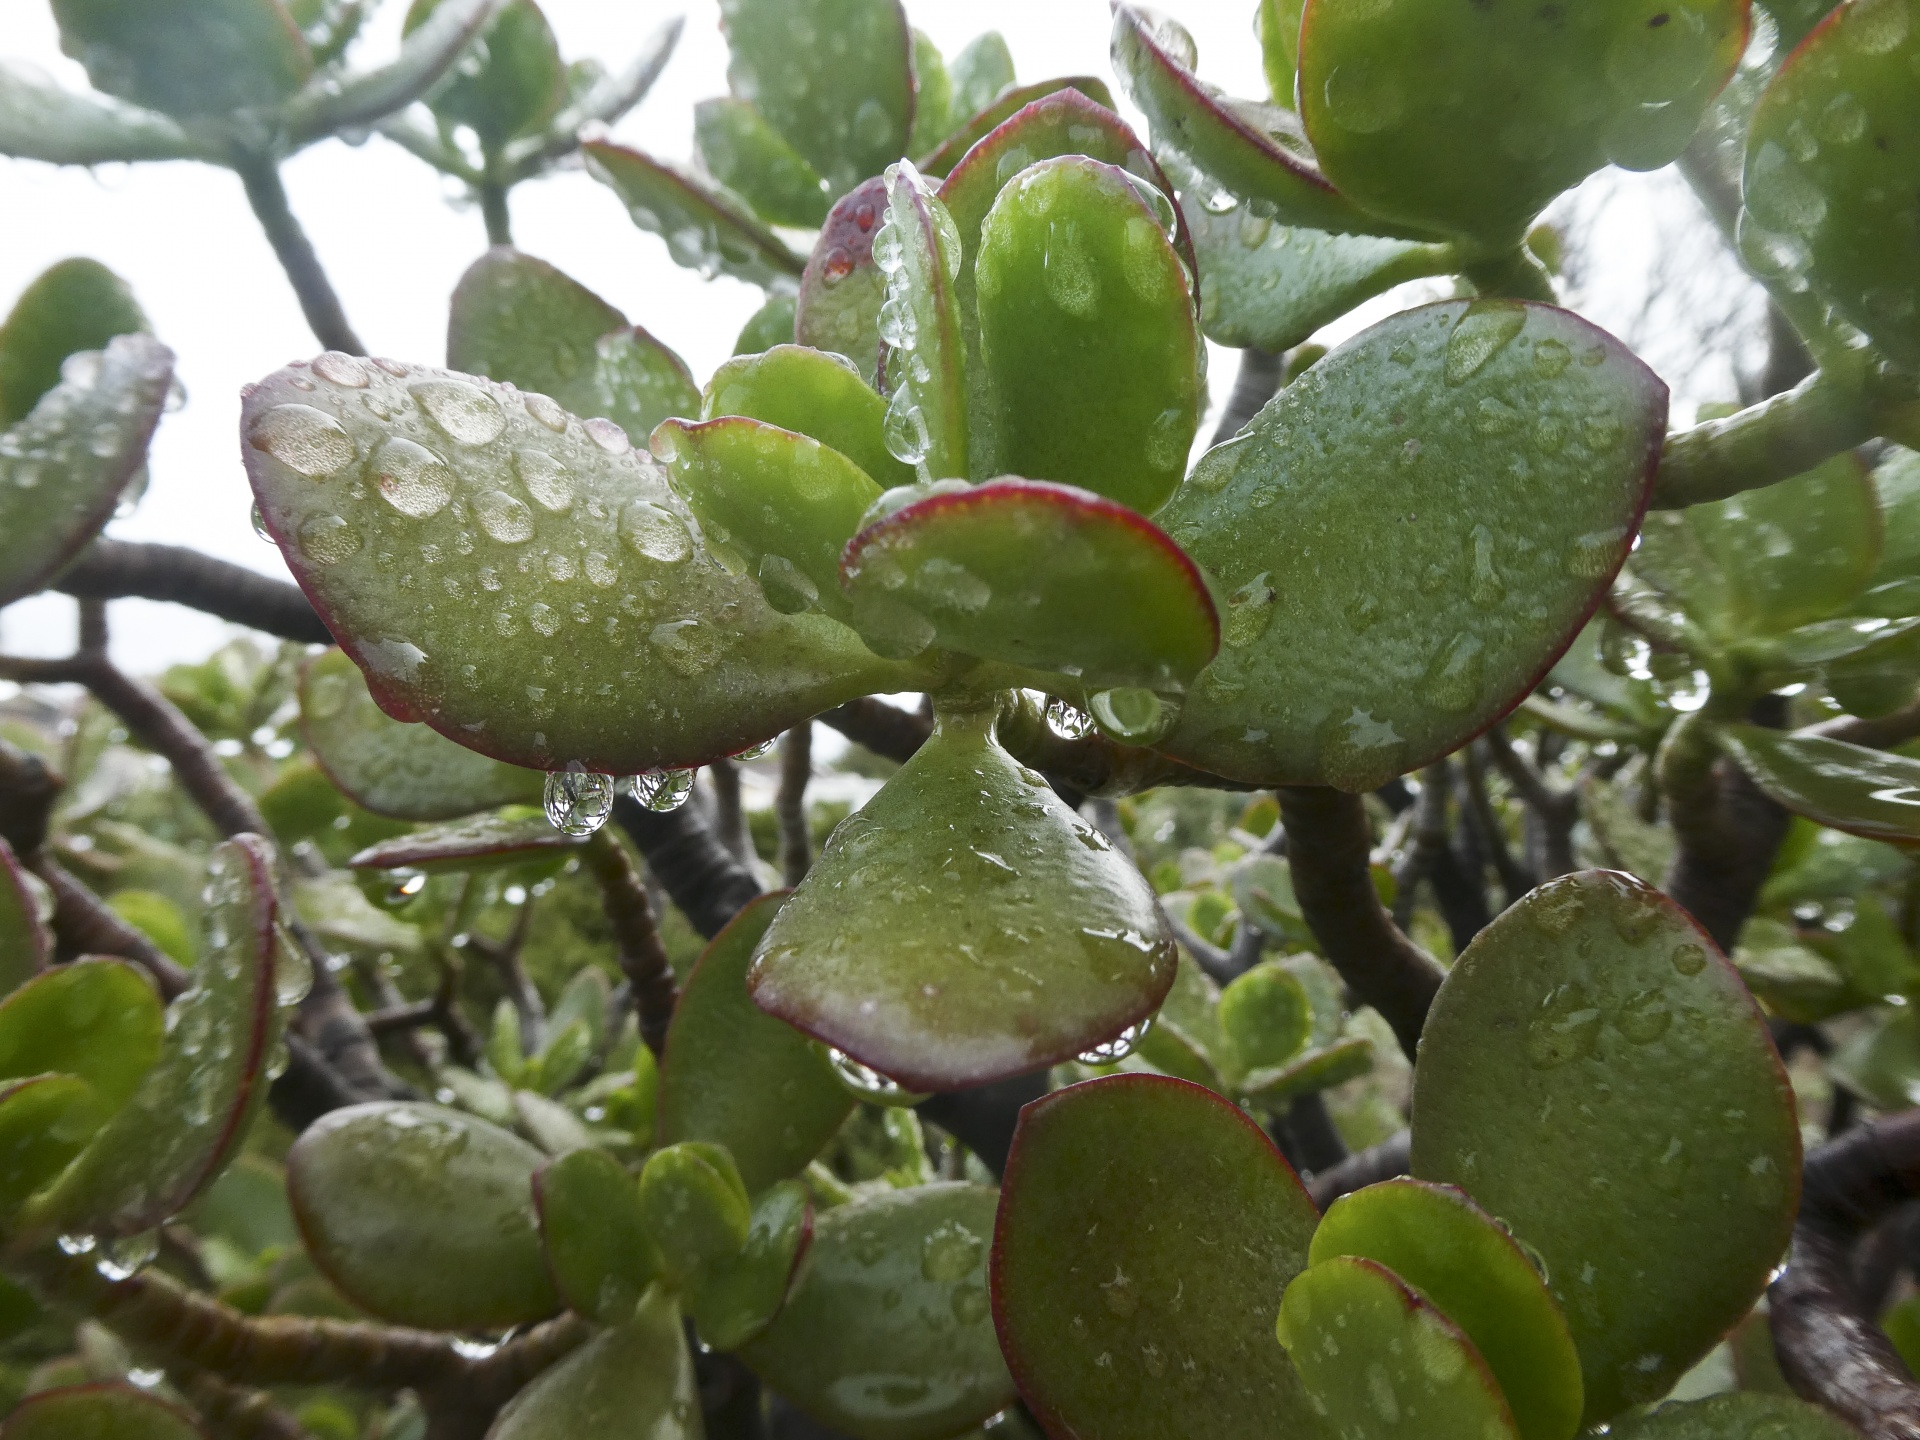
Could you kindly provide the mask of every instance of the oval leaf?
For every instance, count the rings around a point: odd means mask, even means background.
[[[876,175],[848,192],[831,209],[804,270],[795,316],[795,338],[801,344],[848,357],[869,384],[876,382],[879,351],[878,316],[885,297],[886,277],[873,261],[872,246],[888,204],[885,178]]]
[[[782,617],[765,606],[753,579],[729,574],[705,550],[659,467],[605,419],[582,423],[542,398],[443,370],[356,362],[353,369],[289,367],[255,387],[243,407],[244,452],[263,516],[299,582],[365,673],[382,708],[399,719],[424,720],[464,745],[510,763],[621,774],[693,765],[740,749],[854,695],[899,688],[899,676],[859,646],[851,632],[820,616]]]
[[[573,1311],[602,1324],[618,1324],[630,1318],[659,1271],[659,1257],[647,1233],[635,1178],[606,1152],[589,1148],[574,1151],[548,1164],[533,1176],[533,1194],[548,1267],[560,1295]]]
[[[1920,760],[1816,735],[1797,735],[1750,725],[1727,725],[1715,732],[1720,744],[1765,793],[1787,809],[1833,829],[1906,846],[1920,845]]]
[[[1104,1440],[1154,1440],[1191,1433],[1232,1440],[1321,1432],[1292,1368],[1272,1336],[1280,1294],[1306,1264],[1308,1241],[1317,1219],[1312,1202],[1271,1141],[1243,1112],[1201,1086],[1165,1077],[1123,1074],[1074,1085],[1026,1106],[1014,1136],[995,1233],[992,1267],[996,1326],[1024,1399],[1053,1436],[1098,1435]]]
[[[167,116],[94,94],[79,94],[62,87],[37,67],[22,61],[0,60],[0,154],[64,165],[79,165],[184,158],[195,154],[201,147]]]
[[[741,356],[720,365],[709,382],[699,411],[702,420],[733,416],[746,417],[810,437],[840,452],[883,488],[914,482],[916,471],[891,455],[883,439],[887,403],[864,381],[850,360],[807,346],[783,344],[761,354]]]
[[[762,218],[776,225],[816,227],[823,223],[833,197],[821,175],[746,101],[728,97],[702,101],[694,107],[695,141],[701,160],[716,179],[747,201]]]
[[[313,72],[313,59],[305,39],[280,0],[158,0],[130,8],[113,0],[52,0],[64,52],[82,59],[94,88],[178,117],[214,116],[249,107],[271,107],[290,96]]]
[[[1414,1073],[1412,1170],[1420,1178],[1458,1185],[1538,1253],[1581,1355],[1588,1425],[1660,1396],[1751,1307],[1786,1248],[1799,1195],[1800,1147],[1792,1095],[1762,1016],[1738,976],[1690,919],[1667,898],[1623,874],[1583,871],[1538,888],[1480,932],[1449,973],[1427,1020]]]
[[[787,891],[757,897],[714,938],[687,977],[676,1007],[663,1054],[656,1131],[662,1145],[695,1139],[722,1145],[733,1156],[747,1189],[752,1193],[803,1170],[840,1128],[854,1102],[818,1049],[788,1026],[760,1011],[747,993],[746,976],[755,948],[786,898]]]
[[[1322,783],[1360,791],[1457,748],[1524,697],[1598,604],[1644,510],[1665,427],[1666,387],[1607,334],[1561,309],[1512,301],[1454,302],[1406,311],[1348,341],[1280,393],[1242,436],[1210,451],[1157,522],[1229,593],[1221,652],[1189,695],[1179,728],[1161,749],[1215,773],[1258,783]]]
[[[129,286],[106,267],[91,259],[73,258],[51,265],[24,290],[0,330],[0,426],[10,426],[26,416],[46,392],[59,382],[62,363],[72,353],[102,349],[114,336],[151,329]]]
[[[1070,1058],[1152,1014],[1174,981],[1176,951],[1140,872],[1053,794],[1042,776],[1016,763],[994,738],[990,713],[943,716],[931,737],[873,799],[835,830],[816,865],[762,937],[747,981],[757,1006],[920,1093],[977,1085]]]
[[[0,995],[12,993],[51,963],[53,955],[53,936],[43,917],[38,878],[30,876],[6,840],[0,837]]]
[[[373,845],[354,854],[347,863],[351,869],[372,870],[416,869],[429,873],[444,871],[468,872],[562,856],[584,843],[584,837],[561,832],[543,817],[513,818],[492,815],[423,828]]]
[[[136,1094],[143,1078],[162,1054],[166,1024],[163,1006],[147,973],[124,961],[102,958],[84,958],[39,975],[0,1003],[0,1080],[57,1072],[83,1079],[93,1091],[92,1124],[95,1128]]]
[[[0,1218],[11,1219],[18,1206],[66,1168],[98,1127],[104,1110],[100,1097],[86,1081],[71,1075],[39,1074],[23,1079],[0,1082]]]
[[[985,137],[1021,110],[1050,95],[1071,91],[1077,92],[1099,106],[1111,110],[1116,109],[1112,94],[1104,82],[1095,76],[1077,75],[1056,78],[1023,86],[1009,85],[1001,89],[992,100],[977,111],[918,164],[925,174],[938,177],[946,175]],[[990,32],[980,40],[992,39],[1004,45],[997,34]]]
[[[506,1405],[488,1433],[489,1440],[618,1440],[642,1434],[650,1440],[699,1440],[702,1435],[698,1384],[676,1306],[671,1295],[656,1287],[632,1320],[602,1332],[539,1376]]]
[[[460,126],[472,127],[484,151],[496,151],[513,137],[538,130],[553,118],[567,97],[567,74],[554,33],[540,9],[529,0],[507,0],[467,55],[431,93],[429,104],[435,116],[448,131]],[[439,8],[443,0],[414,0],[405,19],[403,35],[413,36]]]
[[[674,262],[709,275],[724,273],[752,284],[765,286],[802,275],[805,262],[740,200],[673,166],[639,152],[597,140],[581,147],[590,174],[610,186],[625,204],[636,225],[664,237]]]
[[[22,1400],[0,1426],[0,1440],[206,1440],[206,1433],[187,1410],[130,1384],[115,1382],[78,1385],[41,1391]]]
[[[738,1257],[708,1277],[692,1298],[691,1311],[703,1343],[718,1349],[734,1350],[767,1327],[783,1304],[812,1231],[812,1214],[807,1189],[801,1182],[788,1180],[772,1186],[754,1202],[747,1240]]]
[[[502,1328],[550,1316],[560,1303],[548,1274],[533,1209],[531,1181],[546,1157],[517,1136],[465,1112],[427,1104],[380,1102],[331,1111],[303,1132],[288,1156],[288,1192],[308,1253],[339,1290],[372,1314],[399,1324],[446,1330]]]
[[[977,486],[939,491],[897,510],[853,536],[841,565],[842,582],[858,615],[879,613],[931,634],[933,644],[983,658],[1072,676],[1092,691],[1119,685],[1179,692],[1209,662],[1218,646],[1218,623],[1204,579],[1183,553],[1136,511],[1082,490],[1009,478]]]
[[[943,1440],[981,1422],[1016,1398],[990,1321],[985,1264],[998,1192],[980,1186],[934,1183],[837,1206],[821,1215],[784,1308],[772,1324],[742,1349],[742,1356],[764,1382],[822,1424],[860,1440]]]
[[[0,433],[0,606],[33,593],[60,570],[109,518],[121,494],[141,467],[172,382],[174,353],[146,334],[124,334],[109,340],[103,350],[75,352],[64,360],[61,382],[43,394],[25,417]]]
[[[916,466],[922,478],[966,477],[969,473],[970,426],[966,346],[956,284],[962,268],[961,243],[950,214],[911,162],[903,161],[887,169],[887,216],[875,241],[875,262],[886,277],[886,296],[878,320],[880,338],[888,345],[886,372],[892,392],[885,427],[886,444],[893,455]]]

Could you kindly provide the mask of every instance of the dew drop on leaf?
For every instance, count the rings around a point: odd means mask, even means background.
[[[631,441],[625,430],[613,420],[603,417],[595,417],[584,422],[583,427],[590,438],[603,450],[612,455],[626,454],[631,448]]]
[[[366,388],[370,382],[370,376],[365,363],[358,358],[338,351],[327,351],[314,359],[311,367],[315,375],[333,384],[349,388]]]
[[[564,433],[567,428],[568,415],[564,408],[551,398],[539,392],[527,392],[522,395],[522,402],[528,414],[538,422],[557,433]]]
[[[441,458],[425,447],[403,437],[392,437],[384,443],[371,462],[372,480],[382,497],[397,511],[412,518],[428,518],[442,510],[451,500],[454,483],[453,473]]]
[[[1906,41],[1910,30],[1910,18],[1907,0],[1857,0],[1847,9],[1843,22],[1843,32],[1851,48],[1865,54],[1884,54],[1897,48]]]
[[[545,783],[544,806],[548,820],[556,829],[569,836],[581,837],[593,834],[602,826],[611,810],[614,794],[613,777],[580,769],[550,772]]]
[[[535,529],[532,514],[527,504],[502,491],[489,489],[475,496],[472,503],[475,516],[482,529],[494,540],[508,544],[517,544],[530,539]]]
[[[669,511],[646,500],[635,500],[627,505],[621,514],[619,525],[622,536],[633,549],[649,559],[669,564],[684,561],[692,552],[692,538],[683,523]]]
[[[839,1082],[862,1099],[880,1106],[902,1108],[918,1104],[924,1097],[909,1091],[890,1078],[836,1048],[821,1046]]]
[[[309,478],[323,478],[339,472],[356,458],[356,449],[345,429],[335,417],[315,407],[297,404],[282,404],[268,409],[254,420],[247,435],[250,444],[296,473]]]
[[[1056,736],[1065,740],[1079,740],[1094,730],[1094,718],[1060,698],[1048,698],[1045,708],[1045,719],[1048,729]]]
[[[363,541],[359,531],[342,517],[330,514],[312,516],[301,524],[298,534],[301,553],[318,566],[327,566],[339,563],[360,551]]]
[[[1525,327],[1527,315],[1524,305],[1514,301],[1495,299],[1476,301],[1467,308],[1456,323],[1449,340],[1444,371],[1446,382],[1451,385],[1463,385],[1495,358]]]
[[[1682,975],[1691,977],[1698,974],[1704,969],[1707,959],[1704,948],[1696,944],[1684,944],[1675,949],[1671,957],[1673,968]]]
[[[922,1243],[921,1272],[926,1279],[938,1283],[954,1283],[963,1279],[979,1265],[985,1247],[982,1238],[956,1220],[949,1220],[930,1231]]]
[[[1096,693],[1089,701],[1092,717],[1103,733],[1122,743],[1133,745],[1150,745],[1165,737],[1178,721],[1179,705],[1150,690],[1138,687],[1118,687]]]
[[[550,513],[565,513],[574,501],[573,477],[565,465],[546,451],[531,447],[520,447],[514,451],[513,460],[514,471],[533,500]]]

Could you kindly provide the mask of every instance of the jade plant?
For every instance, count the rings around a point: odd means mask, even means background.
[[[1591,0],[1583,6],[1259,0],[1263,96],[1224,95],[1179,22],[1115,0],[1112,73],[1021,84],[996,33],[947,57],[895,0],[721,0],[729,94],[699,104],[685,163],[605,135],[668,63],[678,21],[622,72],[564,58],[533,0],[412,4],[397,60],[358,65],[359,2],[53,0],[96,95],[0,65],[0,151],[43,163],[195,158],[239,171],[324,349],[245,388],[234,415],[256,523],[297,583],[101,531],[138,498],[175,362],[127,284],[91,259],[63,260],[22,292],[0,330],[0,607],[51,589],[79,603],[74,653],[0,666],[0,1438],[302,1436],[363,1440],[1296,1436],[1346,1440],[1879,1440],[1920,1426],[1920,1257],[1910,1242],[1920,1151],[1920,333],[1920,6],[1912,0]],[[1564,305],[1562,195],[1598,171],[1674,163],[1769,301],[1772,393],[1681,413],[1631,346]],[[453,290],[443,357],[368,354],[278,189],[277,162],[303,146],[377,129],[471,191],[490,242]],[[685,268],[758,285],[765,301],[713,374],[511,237],[509,190],[576,157]],[[106,602],[131,595],[194,605],[264,636],[146,679],[115,660]],[[1241,351],[1232,397],[1209,406],[1208,342]]]

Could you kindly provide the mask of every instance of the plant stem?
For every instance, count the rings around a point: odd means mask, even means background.
[[[135,597],[178,603],[281,638],[307,643],[332,644],[332,637],[303,594],[295,586],[182,546],[98,539],[53,582],[52,588],[77,598],[102,600]]]
[[[1284,358],[1281,354],[1249,347],[1242,349],[1234,387],[1217,423],[1211,442],[1216,447],[1240,432],[1280,389]]]
[[[507,185],[488,177],[478,185],[478,194],[489,246],[511,247],[513,243]]]
[[[1493,298],[1501,297],[1557,304],[1558,300],[1551,275],[1535,256],[1523,244],[1500,258],[1466,265],[1462,272],[1482,297]]]
[[[798,886],[810,868],[812,855],[806,804],[806,791],[812,775],[812,721],[807,721],[789,731],[780,742],[781,777],[774,804],[779,832],[779,856],[782,873],[787,886]]]
[[[735,858],[743,863],[749,863],[754,855],[753,843],[746,822],[742,801],[740,767],[734,760],[722,758],[706,767],[705,773],[714,793],[713,827],[722,843]]]
[[[732,856],[718,840],[697,809],[690,804],[665,814],[649,811],[627,795],[615,800],[614,817],[645,859],[652,874],[699,934],[710,939],[762,891],[754,874]]]
[[[662,1054],[678,996],[676,980],[658,930],[656,918],[642,876],[622,841],[603,827],[582,849],[582,857],[601,887],[603,907],[616,937],[619,962],[632,994],[642,1039],[656,1055]]]
[[[267,156],[237,155],[232,163],[241,179],[250,204],[292,285],[309,325],[322,346],[357,356],[368,353],[346,318],[340,302],[306,234],[292,212],[276,161]]]

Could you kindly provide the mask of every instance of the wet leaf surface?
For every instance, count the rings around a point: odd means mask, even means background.
[[[202,148],[164,114],[61,86],[37,67],[15,61],[0,61],[0,154],[58,164],[84,165],[191,157]]]
[[[770,1187],[754,1201],[747,1240],[738,1257],[709,1276],[692,1297],[690,1309],[703,1343],[719,1349],[734,1350],[765,1329],[781,1308],[812,1230],[812,1214],[806,1186],[790,1179]]]
[[[60,29],[62,50],[82,59],[95,89],[183,118],[224,114],[245,107],[273,105],[291,95],[312,74],[313,62],[309,47],[279,0],[164,0],[130,8],[111,0],[55,0],[52,8]]]
[[[944,140],[940,146],[921,160],[919,168],[929,176],[945,176],[986,136],[1021,110],[1050,95],[1072,90],[1110,112],[1115,108],[1113,95],[1103,80],[1092,76],[1065,76],[1021,86],[1009,83]]]
[[[656,1287],[633,1320],[598,1333],[581,1348],[537,1377],[504,1408],[489,1434],[491,1440],[614,1440],[640,1434],[652,1440],[700,1440],[702,1430],[697,1381],[674,1298]]]
[[[872,247],[886,209],[886,184],[878,175],[857,185],[833,205],[805,267],[796,310],[794,335],[799,344],[846,356],[870,384],[875,382],[879,351],[878,315],[885,296],[885,277],[873,260]]]
[[[1781,805],[1820,824],[1860,836],[1909,846],[1920,844],[1920,760],[1820,736],[1791,734],[1751,725],[1726,725],[1718,731],[1720,743],[1763,791]]]
[[[708,384],[700,410],[700,420],[739,415],[810,437],[846,456],[882,488],[914,482],[914,468],[894,458],[885,444],[884,427],[887,405],[846,358],[806,346],[784,344],[761,354],[740,356],[718,367]]]
[[[970,451],[974,421],[969,412],[968,358],[957,286],[962,266],[962,243],[952,218],[925,178],[907,161],[888,168],[886,217],[875,238],[874,261],[886,279],[886,293],[877,322],[880,339],[887,346],[886,373],[891,392],[884,435],[889,452],[930,479],[965,477],[973,473]]]
[[[981,1084],[1071,1057],[1145,1019],[1158,1007],[1175,975],[1175,953],[1144,879],[1098,832],[1065,806],[1038,773],[1016,763],[992,736],[991,712],[950,715],[882,791],[834,832],[820,858],[761,940],[747,981],[756,1005],[918,1093]]]
[[[304,1132],[288,1156],[288,1193],[309,1254],[340,1291],[369,1312],[394,1323],[443,1330],[502,1328],[546,1317],[561,1305],[547,1268],[534,1213],[531,1180],[546,1158],[530,1144],[476,1116],[432,1104],[380,1102],[331,1111]]]
[[[1053,1436],[1098,1435],[1105,1440],[1161,1440],[1197,1433],[1232,1440],[1325,1434],[1273,1330],[1283,1290],[1306,1265],[1308,1241],[1318,1218],[1304,1189],[1266,1135],[1244,1113],[1206,1089],[1165,1077],[1117,1075],[1058,1090],[1024,1109],[1009,1160],[993,1244],[993,1298],[1000,1339],[1027,1403]]]
[[[555,35],[542,12],[531,0],[510,0],[499,11],[465,61],[455,64],[446,80],[432,90],[429,104],[436,118],[447,128],[470,126],[484,150],[497,150],[513,137],[537,131],[553,119],[567,97],[567,75]],[[407,13],[402,33],[411,37],[439,7],[443,0],[414,0]]]
[[[659,1270],[659,1257],[647,1232],[635,1178],[605,1151],[584,1148],[558,1158],[533,1175],[533,1195],[549,1272],[563,1300],[577,1313],[602,1324],[616,1325],[630,1319]]]
[[[1361,791],[1456,748],[1522,699],[1579,630],[1626,553],[1644,507],[1665,426],[1666,387],[1618,342],[1564,310],[1512,301],[1451,302],[1411,309],[1365,331],[1315,364],[1262,411],[1246,434],[1210,451],[1157,521],[1226,593],[1221,653],[1189,694],[1179,727],[1161,749],[1216,773],[1264,783],[1322,783]]]
[[[44,1073],[0,1082],[0,1216],[10,1220],[20,1205],[65,1169],[98,1128],[103,1110],[101,1099],[90,1084],[76,1076]]]
[[[616,191],[638,227],[664,237],[675,262],[709,276],[722,273],[762,287],[803,274],[804,261],[739,199],[674,166],[637,151],[596,140],[582,145],[589,172]]]
[[[777,225],[816,227],[822,225],[833,198],[820,174],[749,104],[736,98],[725,97],[699,102],[694,112],[696,146],[706,168],[716,179],[747,201],[762,218]]]
[[[71,962],[36,977],[0,1003],[0,1079],[14,1079],[55,1072],[83,1079],[93,1092],[89,1129],[97,1127],[137,1092],[144,1077],[162,1053],[165,1028],[164,1008],[147,973],[124,961],[94,957]]]
[[[762,1380],[819,1422],[861,1440],[941,1440],[979,1423],[1014,1401],[1014,1388],[996,1342],[987,1297],[987,1252],[998,1191],[978,1186],[942,1182],[858,1200],[821,1213],[786,1304],[772,1325],[742,1348],[742,1356]]]
[[[430,873],[442,871],[471,872],[533,860],[559,858],[583,843],[582,838],[561,832],[542,816],[520,818],[496,815],[487,815],[429,827],[367,847],[348,859],[349,868],[368,870],[416,869]]]
[[[1413,1174],[1462,1188],[1540,1257],[1580,1353],[1589,1425],[1664,1394],[1752,1304],[1785,1251],[1798,1199],[1799,1139],[1790,1090],[1762,1016],[1739,978],[1700,930],[1667,898],[1623,874],[1588,870],[1540,887],[1484,929],[1451,970],[1428,1017],[1414,1079]]]
[[[107,1382],[46,1389],[24,1399],[0,1424],[0,1440],[206,1440],[206,1433],[186,1409],[127,1383]]]
[[[1615,1423],[1609,1433],[1623,1440],[1760,1440],[1851,1440],[1858,1433],[1832,1414],[1790,1396],[1747,1392],[1712,1396],[1702,1400],[1666,1403],[1647,1413]]]
[[[151,329],[128,284],[93,259],[75,258],[58,262],[39,275],[21,294],[0,330],[0,426],[10,426],[26,416],[42,396],[60,382],[62,362],[73,353],[103,348],[114,336]]]
[[[652,1153],[641,1173],[638,1194],[644,1224],[659,1253],[663,1273],[676,1288],[698,1292],[712,1278],[730,1267],[741,1255],[751,1230],[750,1200],[734,1162],[723,1147],[696,1141],[668,1145]]]

